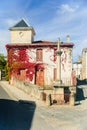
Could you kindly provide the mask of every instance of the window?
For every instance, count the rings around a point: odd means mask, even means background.
[[[37,49],[36,52],[36,61],[42,61],[42,56],[43,58],[42,53],[42,49]]]
[[[54,82],[57,78],[57,70],[58,69],[54,68]]]

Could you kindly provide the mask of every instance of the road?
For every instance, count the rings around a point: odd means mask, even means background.
[[[15,99],[17,98],[12,97],[12,95],[10,94],[12,93],[6,93],[4,89],[0,86],[0,130],[50,130],[53,128],[46,122],[45,121],[43,117],[42,119],[42,116],[38,110],[40,109],[36,108],[36,105],[34,101],[20,100]],[[9,95],[10,95],[11,95],[10,97]]]
[[[15,101],[17,100],[11,98],[3,89],[4,88],[0,87],[0,130],[30,130],[34,114],[36,105],[35,104],[34,102],[19,101]]]
[[[37,107],[34,101],[18,100],[16,98],[12,97],[11,93],[6,93],[3,88],[4,87],[0,87],[0,130],[87,130],[87,99],[83,100],[82,100],[75,106],[59,106],[57,105],[49,107],[45,106],[44,107],[38,106]],[[85,93],[86,96],[87,88],[87,87],[83,86],[79,86],[80,91],[82,92],[83,89],[83,94]]]

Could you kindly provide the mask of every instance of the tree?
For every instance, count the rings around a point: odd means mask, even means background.
[[[4,55],[2,54],[0,54],[0,70],[6,69],[5,68],[6,64],[6,60]]]
[[[7,74],[6,66],[7,62],[6,61],[6,57],[2,54],[0,54],[0,65],[1,77],[0,78],[4,77],[5,78]]]

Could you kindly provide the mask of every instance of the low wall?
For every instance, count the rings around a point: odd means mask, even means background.
[[[20,81],[16,79],[15,78],[14,83],[13,85],[21,90],[25,92],[29,95],[35,98],[36,99],[44,101],[46,101],[46,99],[48,95],[53,93],[53,89],[44,89],[43,87],[29,83],[29,82]]]
[[[31,84],[28,82],[20,81],[16,79],[14,81],[14,86],[25,92],[29,95],[35,98],[36,99],[40,100],[45,101],[50,104],[48,100],[50,100],[49,97],[50,94],[52,98],[53,101],[54,99],[58,100],[56,99],[60,100],[62,99],[60,99],[61,97],[62,96],[63,96],[69,100],[69,104],[73,105],[72,104],[74,105],[75,104],[75,100],[74,95],[76,92],[76,88],[74,87],[70,87],[69,89],[71,94],[68,94],[67,95],[63,93],[61,95],[58,90],[58,93],[56,89],[56,96],[55,94],[55,90],[53,89],[44,89],[44,88],[37,85]],[[68,95],[68,97],[66,96]]]
[[[40,99],[41,97],[41,93],[43,92],[43,88],[42,88],[39,86],[32,84],[31,84],[28,82],[21,81],[17,80],[14,80],[14,86],[25,92],[31,96],[35,97],[36,99]]]

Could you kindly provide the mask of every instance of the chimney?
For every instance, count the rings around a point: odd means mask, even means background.
[[[68,34],[66,37],[66,43],[70,43],[70,36]]]

